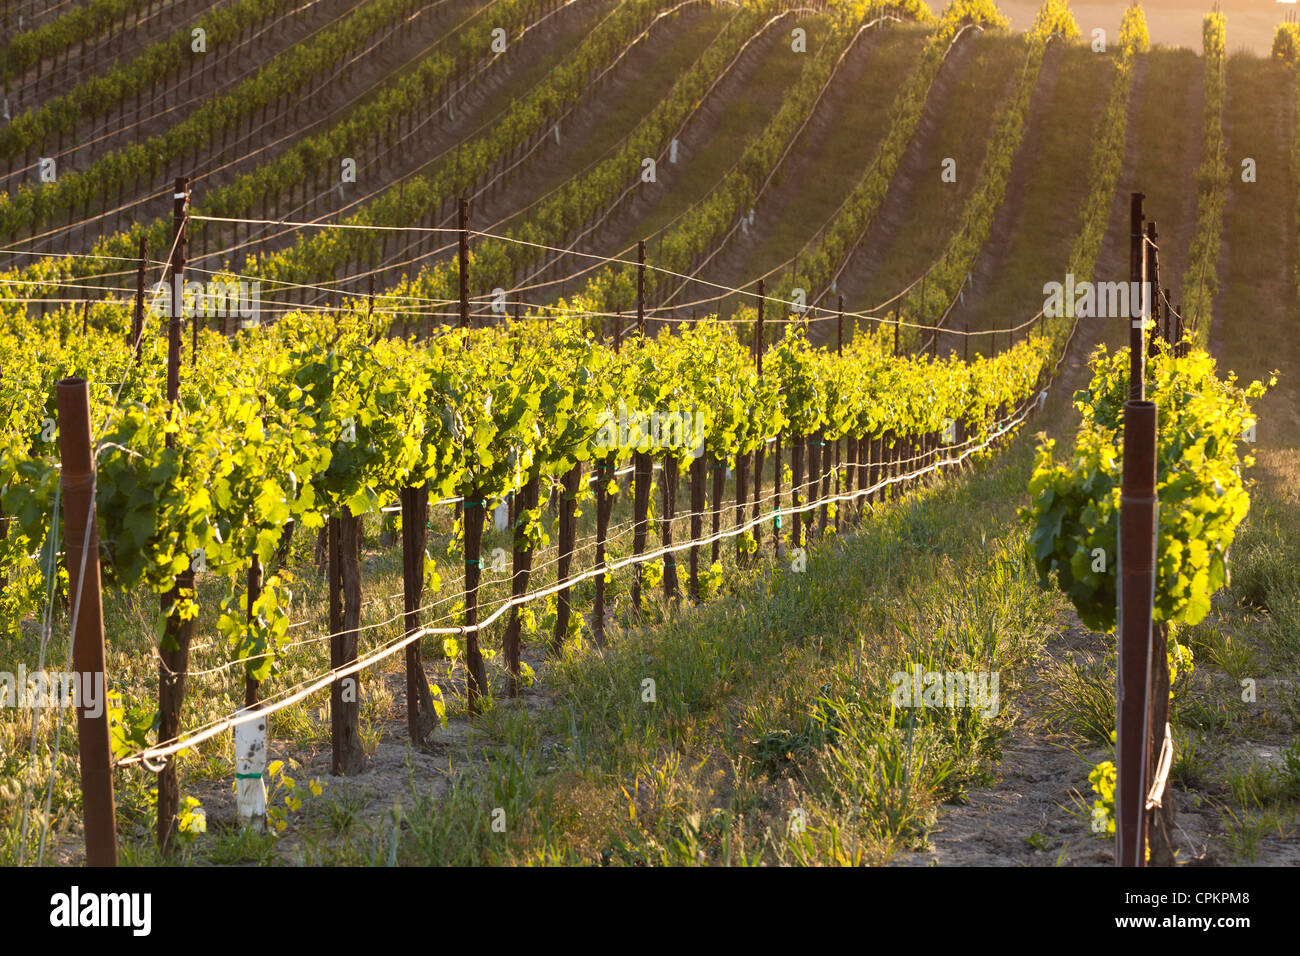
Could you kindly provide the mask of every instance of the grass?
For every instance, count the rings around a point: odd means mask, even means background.
[[[922,844],[941,802],[982,781],[1011,715],[1004,711],[986,719],[973,710],[891,707],[890,676],[916,659],[935,669],[996,669],[1004,701],[1014,694],[1019,671],[1047,632],[1059,602],[1037,589],[1020,555],[1014,512],[1030,457],[1023,441],[1015,446],[1006,465],[981,465],[970,480],[952,481],[899,502],[856,536],[814,547],[805,574],[765,566],[733,578],[731,596],[619,635],[606,652],[575,652],[547,671],[555,705],[526,721],[501,705],[481,724],[488,743],[436,793],[413,784],[396,849],[397,862],[423,864],[526,863],[694,864],[882,862],[901,849]],[[988,537],[957,533],[974,500],[996,503]],[[647,677],[656,683],[653,705],[642,697]],[[383,835],[372,823],[365,840]]]
[[[1073,734],[1091,744],[1103,746],[1108,745],[1115,726],[1115,656],[1113,652],[1102,657],[1084,652],[1072,654],[1051,665],[1053,673],[1047,678],[1056,692],[1046,710],[1047,725],[1054,730]]]

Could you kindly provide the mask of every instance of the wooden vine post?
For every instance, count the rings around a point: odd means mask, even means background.
[[[711,547],[711,562],[716,563],[719,559],[721,542],[720,538],[722,514],[724,506],[724,500],[726,469],[725,462],[720,460],[713,462],[712,475],[712,512],[711,535],[713,539]]]
[[[1149,866],[1172,866],[1176,865],[1173,833],[1176,822],[1175,793],[1167,786],[1168,770],[1173,758],[1172,728],[1169,723],[1171,677],[1168,664],[1167,645],[1169,634],[1168,623],[1154,627],[1148,670],[1150,675],[1147,753],[1147,766],[1153,768],[1153,774],[1163,774],[1163,778],[1149,784],[1148,791],[1158,788],[1154,795],[1149,795],[1144,805],[1150,853]]]
[[[738,453],[736,457],[735,479],[736,485],[735,495],[736,501],[735,507],[736,539],[736,554],[737,564],[742,566],[746,563],[747,555],[743,539],[738,530],[745,524],[745,512],[748,499],[748,469],[750,458],[748,453]]]
[[[858,464],[860,490],[866,488],[868,493],[860,499],[859,510],[859,518],[864,512],[866,507],[882,497],[884,493],[876,488],[883,475],[884,440],[883,435],[877,438],[870,438],[859,441],[859,450],[866,452],[860,456]]]
[[[576,500],[580,487],[582,471],[580,463],[575,463],[562,477],[559,523],[559,542],[557,568],[557,583],[564,585],[558,593],[556,617],[552,639],[552,651],[558,652],[564,643],[572,613],[572,600],[571,587],[567,586],[576,537]]]
[[[834,488],[836,496],[843,495],[841,473],[841,450],[844,443],[842,435],[835,443],[834,456],[834,471],[835,477]],[[838,358],[842,358],[844,314],[843,294],[838,296],[837,329],[837,340],[836,353]],[[842,502],[836,502],[835,528],[838,533],[841,527],[841,513],[843,506]]]
[[[637,450],[633,455],[634,479],[634,500],[633,555],[638,558],[645,552],[648,528],[648,516],[653,468],[653,458],[650,452]],[[637,247],[637,299],[636,304],[638,333],[644,343],[645,335],[645,242],[640,240]],[[634,562],[633,578],[631,594],[634,607],[639,610],[642,605],[642,588],[639,562]]]
[[[536,470],[532,470],[519,494],[520,502],[516,509],[513,528],[512,579],[511,595],[513,599],[521,599],[527,591],[528,582],[532,568],[533,550],[530,539],[526,533],[529,512],[537,508],[539,498],[540,478]],[[510,610],[503,642],[503,651],[506,662],[507,676],[507,694],[512,697],[517,697],[520,689],[521,665],[521,630],[520,605],[515,605]],[[603,601],[603,587],[600,596]],[[603,639],[603,628],[600,632]]]
[[[73,667],[82,682],[91,682],[101,702],[106,692],[105,648],[91,428],[88,383],[82,378],[67,378],[58,383],[57,394],[65,543],[65,566],[68,576],[72,616]],[[78,691],[76,703],[81,790],[83,801],[84,836],[87,866],[117,866],[116,826],[111,764],[110,730],[106,706],[97,706],[98,714],[92,715],[85,692]]]
[[[633,507],[634,513],[633,536],[633,558],[639,558],[645,551],[647,539],[649,502],[650,498],[653,460],[649,452],[636,451],[633,455]],[[633,578],[631,594],[633,605],[639,610],[642,603],[642,592],[640,568],[639,562],[634,562]]]
[[[699,543],[703,530],[703,520],[706,502],[707,462],[703,440],[691,462],[689,472],[690,476],[691,518],[690,532],[692,543],[689,553],[689,570],[688,595],[693,602],[700,602],[699,579]]]
[[[639,240],[637,247],[637,324],[638,334],[644,338],[646,331],[645,308],[645,240]]]
[[[605,636],[606,546],[609,524],[615,496],[609,492],[608,487],[614,478],[614,456],[610,455],[599,460],[597,467],[596,509],[597,513],[596,566],[601,571],[594,579],[593,624],[593,636],[597,646],[605,647]]]
[[[802,531],[803,525],[801,507],[801,492],[804,482],[804,465],[806,458],[806,436],[792,429],[790,435],[790,448],[792,475],[790,494],[791,504],[792,535],[791,544],[793,548],[801,548],[803,544]],[[791,322],[795,321],[791,315]]]
[[[777,560],[780,560],[782,553],[782,541],[781,537],[782,525],[781,503],[782,499],[782,443],[780,433],[774,439],[774,472],[773,495],[774,508],[773,525],[773,552]]]
[[[662,511],[660,523],[661,548],[665,551],[663,558],[663,576],[662,581],[665,598],[669,600],[680,600],[680,595],[675,552],[671,551],[673,544],[673,525],[679,478],[679,462],[674,451],[670,448],[664,456],[662,467],[663,477],[662,500]]]
[[[464,593],[465,659],[468,675],[467,685],[468,711],[472,717],[482,712],[482,698],[488,691],[485,665],[479,643],[478,626],[478,593],[482,572],[481,548],[486,506],[484,489],[476,482],[465,492],[462,511],[464,550]],[[468,225],[468,201],[462,197],[460,201],[461,236],[459,280],[461,329],[467,333],[469,328]],[[468,351],[470,338],[466,333],[461,346]]]
[[[263,572],[259,556],[255,553],[251,556],[246,581],[246,620],[251,634],[256,615],[255,605],[260,598],[263,576]],[[259,682],[245,671],[245,680],[244,703],[245,707],[252,707],[258,703]]]
[[[605,647],[605,639],[606,545],[609,521],[612,513],[614,495],[609,492],[609,485],[614,479],[616,454],[612,453],[599,460],[597,467],[597,487],[596,494],[597,526],[595,563],[601,571],[594,579],[593,623],[593,637],[597,646]],[[621,311],[617,311],[612,320],[615,354],[619,353],[621,346]]]
[[[418,487],[405,487],[400,493],[403,572],[404,632],[409,637],[421,628],[421,606],[424,584],[428,513],[428,487],[426,483]],[[423,667],[421,643],[417,639],[406,646],[404,654],[405,660],[408,732],[413,743],[419,745],[437,721],[432,695]]]
[[[1147,338],[1147,358],[1153,358],[1157,352],[1157,342],[1160,332],[1160,305],[1158,296],[1159,284],[1159,264],[1157,240],[1158,234],[1155,221],[1146,222],[1145,264],[1145,283],[1142,287],[1142,294],[1147,296],[1152,320],[1151,327],[1145,331]]]
[[[469,332],[470,324],[468,282],[469,224],[468,199],[461,196],[458,202],[458,279],[460,307],[460,327],[462,331]],[[431,335],[432,318],[428,317],[426,329],[426,339]]]
[[[1173,322],[1172,307],[1170,303],[1170,289],[1166,288],[1163,291],[1162,302],[1162,306],[1164,318],[1164,337],[1166,341],[1171,347],[1175,344]]]
[[[478,594],[482,573],[482,539],[485,517],[485,502],[482,488],[476,484],[465,497],[463,511],[464,533],[464,594],[465,658],[468,674],[467,689],[469,714],[479,715],[483,708],[482,699],[488,691],[485,665],[479,644],[478,623]]]
[[[1176,316],[1175,351],[1176,356],[1183,357],[1187,356],[1190,344],[1187,340],[1186,335],[1186,330],[1181,307],[1183,303],[1179,303],[1174,309]]]
[[[161,609],[165,617],[163,636],[159,650],[159,741],[170,741],[180,734],[180,712],[184,697],[193,621],[182,618],[176,611],[182,599],[188,599],[193,593],[194,573],[190,566],[175,577],[173,586],[161,598]],[[182,346],[181,341],[184,307],[183,296],[175,293],[184,286],[188,200],[188,181],[184,176],[175,180],[173,199],[173,241],[169,272],[172,288],[168,343],[167,397],[170,416],[174,411],[178,396]],[[167,761],[158,776],[157,843],[163,854],[170,854],[179,825],[179,787],[174,758]],[[169,433],[164,441],[168,450],[175,446],[175,435]]]
[[[928,274],[928,270],[921,276],[919,320],[919,323],[923,326],[927,324],[928,320],[928,305],[926,291],[926,285]],[[897,326],[898,314],[896,310],[896,324]]]
[[[832,458],[830,449],[825,444],[825,431],[823,427],[817,431],[817,444],[819,451],[819,473],[821,477],[821,489],[820,493],[821,503],[818,524],[818,537],[824,536],[828,519],[828,499],[830,495],[830,483],[832,471]]]
[[[130,345],[139,360],[145,324],[144,313],[144,302],[146,275],[146,238],[142,236],[139,242],[139,258],[137,270],[136,294],[134,306]]]
[[[1130,200],[1130,288],[1144,288],[1146,261],[1143,251],[1143,207],[1144,193],[1131,192]],[[1145,398],[1144,383],[1145,341],[1145,314],[1138,316],[1130,315],[1130,386],[1129,399],[1140,402]],[[1135,310],[1130,302],[1130,314]]]
[[[1167,632],[1153,624],[1158,498],[1156,491],[1158,418],[1156,404],[1145,400],[1145,360],[1147,356],[1147,305],[1140,295],[1135,316],[1130,309],[1130,373],[1129,400],[1125,403],[1120,511],[1120,542],[1119,627],[1116,714],[1116,865],[1145,867],[1150,836],[1151,863],[1170,866],[1173,860],[1170,829],[1174,806],[1165,790],[1172,749],[1168,726],[1169,678],[1166,646]],[[1132,287],[1146,294],[1155,264],[1155,229],[1143,230],[1143,194],[1133,192],[1130,205],[1130,263]]]
[[[792,547],[797,548],[803,547],[803,515],[800,509],[803,502],[804,472],[806,437],[796,431],[791,432],[791,449],[792,483],[791,489]]]
[[[341,507],[339,515],[332,515],[327,519],[328,579],[331,669],[337,669],[356,663],[361,599],[359,561],[360,537],[360,520],[347,507]],[[364,751],[361,744],[359,722],[360,708],[359,675],[351,674],[331,682],[331,710],[332,774],[337,775],[354,775],[364,768]]]
[[[882,491],[883,496],[889,500],[894,500],[902,494],[903,488],[900,480],[903,468],[903,439],[896,428],[887,433],[886,439],[889,443],[884,450],[884,456],[887,462],[886,471],[886,477],[896,479]]]
[[[782,541],[783,519],[781,510],[782,502],[783,463],[782,465],[783,449],[782,437],[779,431],[773,442],[774,449],[773,516],[773,553],[778,562],[782,557]]]

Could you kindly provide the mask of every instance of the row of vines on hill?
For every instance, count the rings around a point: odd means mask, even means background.
[[[877,213],[919,124],[932,86],[953,44],[966,27],[1005,28],[1009,23],[989,0],[965,0],[949,5],[926,44],[916,65],[894,100],[887,134],[870,166],[848,196],[833,222],[824,231],[815,248],[806,251],[800,262],[798,275],[788,273],[777,285],[780,295],[789,296],[794,288],[817,289],[829,286],[837,268],[857,245]]]
[[[256,30],[273,17],[296,6],[296,0],[240,0],[232,6],[212,9],[168,38],[150,45],[137,56],[116,64],[106,73],[88,78],[65,94],[16,116],[0,130],[0,155],[12,157],[48,143],[50,136],[74,131],[90,117],[107,113],[110,109],[181,69],[183,65],[192,61],[193,30],[204,30],[205,46],[216,53],[225,45],[233,43],[247,30]]]
[[[829,262],[837,253],[836,241],[848,246],[877,208],[918,123],[928,90],[956,34],[970,24],[1005,25],[1006,21],[987,0],[956,0],[945,9],[893,106],[887,136],[862,183],[849,194],[819,251],[812,253],[803,274],[817,277],[822,269],[820,256]],[[665,235],[657,261],[669,269],[684,272],[718,240],[725,238],[728,229],[752,204],[799,119],[810,109],[834,60],[833,51],[828,51],[824,68],[811,63],[800,80],[800,100],[783,105],[789,116],[779,114],[757,142],[753,143],[723,186],[702,205],[705,217],[693,217]],[[627,266],[596,273],[579,302],[588,307],[610,309],[626,304],[632,276]],[[932,18],[923,5],[907,5],[895,11],[923,23]],[[770,291],[778,300],[791,301],[795,280],[775,283]],[[653,298],[664,293],[668,278],[652,278],[647,293]]]
[[[830,32],[811,57],[770,123],[747,145],[738,162],[711,193],[692,208],[689,216],[665,231],[656,247],[655,263],[667,271],[691,273],[703,257],[732,234],[739,219],[756,204],[800,134],[843,59],[848,44],[856,41],[861,30],[888,15],[926,23],[932,18],[921,3],[870,5],[854,17],[846,13],[833,19]],[[610,266],[596,271],[570,305],[606,310],[624,307],[631,299],[634,277],[627,266]],[[652,301],[665,299],[677,278],[661,274],[647,277],[647,295]]]
[[[593,78],[631,39],[641,36],[659,15],[659,0],[628,0],[565,61],[498,123],[462,147],[456,162],[427,176],[411,177],[398,189],[391,189],[346,221],[355,225],[398,225],[419,219],[477,182],[503,156],[522,149],[534,136],[550,134],[555,118],[581,97]],[[532,210],[526,223],[512,233],[512,239],[547,244],[589,218],[619,186],[640,171],[642,157],[656,155],[714,78],[778,5],[777,0],[763,0],[737,9],[711,44],[612,156],[566,184],[552,198]],[[304,277],[329,275],[349,260],[376,263],[380,257],[380,236],[362,229],[325,233],[247,264],[246,271],[267,279],[301,281]],[[476,244],[470,264],[476,281],[487,288],[508,284],[515,267],[538,256],[539,249],[522,244],[487,240]],[[414,282],[425,294],[437,298],[434,288],[457,288],[456,266],[435,265]]]
[[[1278,25],[1272,45],[1272,57],[1291,66],[1294,73],[1294,101],[1300,105],[1300,69],[1296,69],[1296,65],[1300,60],[1300,23],[1288,22]],[[1300,124],[1294,124],[1290,152],[1290,158],[1293,178],[1300,177]],[[1296,281],[1295,288],[1300,296],[1300,263],[1296,264],[1294,276]],[[1300,215],[1300,194],[1296,200],[1296,213]]]
[[[524,494],[540,480],[570,475],[585,462],[605,476],[650,439],[636,429],[615,448],[600,440],[602,421],[621,404],[645,414],[702,416],[705,460],[710,468],[733,467],[764,440],[897,443],[934,437],[951,421],[973,438],[985,437],[1039,386],[1049,361],[1046,339],[1028,340],[996,358],[972,362],[896,357],[868,335],[836,354],[810,346],[797,322],[770,349],[761,375],[731,326],[705,320],[655,338],[634,336],[612,349],[577,320],[549,324],[538,318],[467,332],[449,331],[420,343],[378,336],[375,322],[358,312],[324,316],[293,314],[271,327],[228,338],[205,332],[195,367],[184,371],[177,407],[165,403],[165,347],[150,341],[134,365],[119,337],[92,330],[61,343],[48,327],[12,327],[2,342],[4,367],[21,371],[5,378],[0,435],[0,500],[11,520],[0,553],[10,584],[3,596],[5,627],[11,633],[38,607],[43,593],[41,549],[47,547],[56,485],[54,383],[76,373],[95,383],[120,383],[92,387],[94,431],[98,439],[98,495],[106,586],[168,593],[198,551],[208,572],[227,579],[218,625],[253,681],[270,680],[287,625],[275,561],[288,522],[310,530],[341,514],[347,521],[378,510],[410,487],[464,499],[461,534],[489,501]],[[251,621],[240,588],[255,555],[268,575]],[[540,541],[540,511],[533,505],[518,508],[517,541],[530,549]],[[655,453],[666,467],[692,466],[692,448],[683,445]],[[193,618],[197,591],[182,589],[167,616]],[[474,671],[479,635],[471,631],[464,644],[465,663]]]
[[[963,212],[962,224],[939,259],[927,274],[927,282],[906,297],[900,308],[901,313],[926,319],[941,315],[963,285],[975,259],[991,232],[994,217],[1003,202],[1013,163],[1025,131],[1031,99],[1049,42],[1057,38],[1069,40],[1079,36],[1079,29],[1064,2],[1050,0],[1039,12],[1027,36],[1028,50],[1010,96],[995,118],[979,181]]]
[[[924,8],[892,4],[849,9],[831,8],[839,14],[823,47],[807,66],[776,117],[747,148],[740,161],[714,191],[657,245],[656,264],[669,271],[684,271],[717,240],[756,199],[756,195],[828,79],[843,44],[854,35],[860,23],[880,15],[885,8],[924,20]],[[902,156],[920,114],[929,85],[956,33],[967,23],[1005,23],[990,4],[974,0],[962,0],[949,6],[929,39],[921,59],[895,106],[890,136],[881,150],[887,161],[875,163],[873,169],[882,170],[872,201],[850,198],[840,216],[840,222],[851,224],[867,204],[874,210]],[[634,294],[634,268],[626,264],[598,269],[578,294],[560,304],[576,310],[608,311],[627,307]],[[536,253],[512,243],[477,246],[472,263],[476,282],[488,285],[494,277],[506,288],[517,269]],[[399,297],[449,298],[456,286],[459,268],[453,262],[430,268],[392,292]],[[627,170],[637,168],[641,156],[653,153],[634,148],[626,151],[625,161],[611,171],[610,182],[617,184],[627,178]],[[673,280],[665,273],[647,275],[646,296],[653,300]],[[792,280],[773,290],[773,297],[789,301]],[[1055,14],[1041,18],[1044,36],[1056,29]],[[572,192],[585,198],[590,188],[576,182]],[[577,205],[561,195],[554,204]],[[580,213],[569,218],[580,221]]]
[[[6,82],[47,58],[68,53],[72,47],[108,30],[120,20],[125,23],[153,0],[92,0],[88,4],[78,7],[55,19],[34,29],[19,31],[0,51],[0,75]]]
[[[343,119],[320,132],[301,139],[275,158],[237,175],[231,182],[203,192],[194,202],[194,213],[219,217],[254,216],[264,211],[267,199],[290,191],[343,157],[364,156],[367,149],[374,153],[379,142],[390,142],[393,127],[405,118],[408,128],[425,123],[446,104],[440,102],[456,74],[458,62],[485,63],[496,55],[491,48],[491,29],[504,28],[513,38],[556,5],[557,0],[496,0],[489,6],[495,15],[490,23],[470,18],[441,37],[438,44],[452,43],[452,50],[423,56],[412,69],[384,84],[373,99],[366,99]],[[149,250],[165,249],[171,240],[171,217],[159,217],[150,221],[136,221],[125,231],[100,239],[85,257],[78,256],[46,258],[11,272],[12,277],[43,285],[45,295],[57,294],[57,283],[101,271],[104,257],[135,258],[142,239]],[[201,237],[203,224],[196,225],[196,235]]]
[[[927,273],[927,283],[904,301],[899,315],[919,324],[932,324],[956,294],[988,234],[1003,197],[1011,164],[1024,131],[1031,91],[1047,45],[1054,39],[1077,37],[1078,30],[1066,6],[1053,0],[1042,7],[1028,36],[1030,48],[1012,94],[997,116],[979,183],[945,252]],[[875,161],[810,255],[802,258],[798,276],[789,275],[780,286],[786,296],[793,287],[826,287],[873,219],[919,119],[928,89],[941,62],[940,55],[956,32],[952,27],[934,37],[930,61],[924,57],[896,101],[889,134]],[[1127,8],[1120,29],[1115,81],[1096,130],[1088,200],[1083,206],[1083,221],[1071,252],[1070,271],[1090,277],[1109,218],[1110,203],[1121,167],[1134,56],[1147,49],[1147,31],[1141,7]],[[923,335],[912,331],[907,339],[914,344]],[[994,10],[984,22],[995,25]],[[967,22],[981,22],[972,11]]]
[[[492,19],[470,20],[456,33],[453,49],[422,58],[418,65],[332,128],[301,141],[274,160],[196,198],[194,214],[231,217],[261,213],[267,196],[282,194],[361,145],[383,141],[401,116],[422,123],[437,109],[436,98],[456,75],[458,62],[485,62],[493,57],[492,31],[499,28],[513,35],[524,30],[539,14],[554,6],[553,0],[498,0]],[[626,1],[601,20],[570,59],[549,74],[505,118],[457,152],[455,162],[389,186],[373,202],[345,221],[349,224],[399,225],[416,222],[480,180],[502,157],[521,154],[550,133],[555,117],[588,89],[594,75],[628,49],[663,15],[659,0]],[[245,270],[268,278],[296,273],[303,278],[332,276],[347,261],[355,259],[373,264],[379,260],[381,239],[353,231],[305,238],[284,251],[249,260]],[[161,218],[98,242],[88,259],[47,259],[14,274],[27,282],[53,282],[100,270],[103,256],[135,257],[141,237],[152,250],[170,242],[170,220]]]
[[[52,182],[22,186],[0,197],[0,234],[14,236],[36,231],[61,215],[70,217],[86,209],[93,200],[103,200],[145,176],[152,183],[155,171],[184,157],[215,146],[226,132],[257,112],[291,96],[313,79],[336,69],[346,57],[366,47],[377,32],[412,15],[423,0],[369,0],[349,16],[308,41],[284,51],[232,91],[206,103],[162,134],[117,149],[91,163],[85,170],[65,173]]]

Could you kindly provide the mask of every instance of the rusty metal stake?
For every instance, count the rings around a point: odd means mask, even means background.
[[[1120,564],[1116,737],[1116,865],[1144,867],[1146,842],[1146,797],[1150,779],[1148,760],[1150,669],[1153,641],[1152,611],[1154,598],[1157,500],[1156,491],[1156,456],[1157,410],[1153,402],[1129,400],[1124,407],[1123,464],[1119,536]]]

